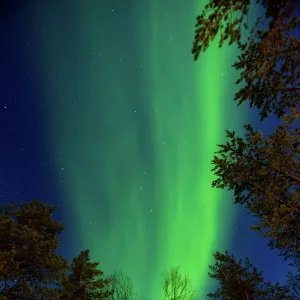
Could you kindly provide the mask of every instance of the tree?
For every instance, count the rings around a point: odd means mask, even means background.
[[[128,300],[133,299],[133,290],[132,281],[130,277],[122,271],[118,271],[120,272],[115,272],[115,273],[112,277],[112,289],[114,293],[112,297],[113,300]]]
[[[300,136],[296,134],[293,126],[300,117],[300,113],[296,113],[295,109],[291,109],[291,113],[284,117],[284,125],[280,125],[272,135],[268,138],[264,138],[262,133],[253,130],[252,125],[246,125],[246,143],[242,138],[236,137],[234,132],[226,131],[230,141],[223,145],[217,145],[222,149],[216,152],[222,156],[220,157],[214,156],[213,163],[215,165],[212,170],[219,178],[213,181],[212,186],[219,188],[226,188],[234,191],[235,203],[241,204],[245,204],[247,208],[252,214],[260,219],[260,225],[251,227],[270,239],[269,245],[273,248],[284,249],[294,252],[300,251],[300,228],[299,224],[300,216],[300,203],[299,199],[300,191],[300,166],[299,162],[300,148]]]
[[[90,262],[89,250],[85,250],[80,252],[79,256],[73,259],[70,270],[70,274],[63,280],[62,285],[63,287],[61,299],[79,299],[83,300],[102,299],[109,299],[113,295],[114,291],[109,288],[112,280],[108,278],[102,278],[103,271],[97,269],[99,262]]]
[[[195,299],[195,290],[194,290],[190,281],[188,277],[181,274],[180,275],[179,269],[177,266],[176,268],[172,268],[166,275],[164,281],[163,289],[164,293],[164,299],[167,300],[190,300]]]
[[[300,85],[299,81],[300,43],[299,39],[291,35],[291,31],[300,26],[300,18],[291,14],[296,10],[297,1],[291,0],[270,1],[268,0],[257,0],[256,3],[261,3],[266,10],[266,15],[265,20],[269,19],[269,29],[264,31],[264,21],[259,17],[251,30],[246,42],[242,42],[242,36],[241,31],[242,27],[247,30],[249,26],[244,20],[247,15],[249,10],[250,0],[210,0],[202,12],[197,18],[197,22],[195,28],[195,34],[192,51],[195,61],[198,59],[201,52],[205,52],[210,47],[210,42],[214,40],[219,32],[220,34],[219,49],[223,46],[224,42],[229,39],[229,45],[236,43],[241,52],[237,59],[239,59],[233,66],[236,70],[241,70],[240,77],[236,83],[244,82],[245,86],[236,93],[234,100],[239,101],[238,106],[248,99],[250,102],[250,107],[255,106],[260,110],[261,121],[267,117],[270,112],[275,114],[278,117],[282,116],[286,107],[295,107],[300,104]]]
[[[56,208],[42,203],[35,199],[33,201],[19,205],[5,205],[0,208],[0,282],[2,285],[0,288],[0,295],[9,299],[53,299],[53,290],[48,286],[58,284],[62,278],[68,266],[66,260],[55,252],[59,245],[57,234],[63,231],[63,223],[52,220],[52,215]]]
[[[262,275],[262,271],[259,272],[251,263],[247,257],[243,260],[236,261],[233,255],[230,255],[226,250],[224,254],[217,251],[213,255],[215,259],[215,264],[208,267],[212,272],[208,274],[210,278],[218,280],[220,286],[215,293],[210,293],[206,296],[213,299],[249,300],[282,300],[295,299],[290,295],[288,286],[281,286],[277,283],[272,285],[270,282],[264,282]]]

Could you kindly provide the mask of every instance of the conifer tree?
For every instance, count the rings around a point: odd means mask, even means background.
[[[248,30],[249,26],[247,18],[250,6],[250,0],[210,0],[202,12],[197,18],[192,51],[195,60],[209,48],[211,42],[220,34],[219,47],[221,48],[225,41],[229,40],[229,45],[236,43],[241,53],[238,57],[238,61],[232,65],[237,70],[241,70],[240,77],[236,83],[242,82],[245,86],[236,93],[234,100],[239,101],[238,106],[245,101],[249,101],[249,107],[256,106],[260,111],[261,120],[267,117],[269,113],[273,113],[278,117],[283,115],[287,107],[295,107],[300,105],[300,90],[299,75],[300,53],[300,40],[290,33],[300,27],[300,18],[296,14],[297,0],[280,0],[276,1],[256,0],[256,3],[261,4],[266,9],[265,18],[258,18],[246,41],[242,38],[242,28]],[[268,30],[264,29],[269,21]]]
[[[300,251],[300,166],[299,162],[300,150],[300,136],[295,133],[296,121],[300,116],[292,107],[291,113],[283,117],[285,123],[277,127],[275,133],[265,138],[261,132],[254,131],[251,125],[246,125],[245,128],[248,132],[245,135],[245,140],[236,136],[234,132],[226,131],[230,141],[223,145],[217,145],[222,149],[217,152],[221,157],[214,156],[213,163],[215,165],[212,170],[219,178],[213,181],[212,186],[219,188],[226,188],[234,191],[235,203],[242,204],[246,206],[250,213],[260,220],[259,225],[252,226],[252,229],[256,230],[269,240],[269,245],[273,248],[296,253]]]
[[[70,268],[70,272],[67,276],[63,281],[62,286],[63,286],[61,299],[78,299],[82,300],[105,299],[109,299],[115,293],[110,287],[113,279],[107,278],[102,278],[104,272],[96,268],[100,264],[97,262],[91,262],[90,259],[89,250],[84,250],[86,251],[81,251],[78,257],[74,258]]]
[[[289,288],[286,286],[282,286],[277,283],[273,284],[269,282],[264,282],[262,275],[263,271],[258,271],[256,267],[254,267],[247,257],[243,260],[238,261],[226,251],[224,254],[217,251],[214,255],[215,260],[215,264],[209,266],[210,270],[209,277],[218,281],[220,286],[215,293],[210,293],[207,295],[209,298],[216,299],[243,300],[297,300],[290,292]]]
[[[19,205],[4,205],[0,209],[0,295],[9,299],[53,299],[53,289],[48,286],[59,284],[68,266],[66,260],[55,252],[59,245],[58,234],[62,232],[63,228],[63,224],[52,219],[52,215],[56,208],[42,203],[35,199],[33,201]]]

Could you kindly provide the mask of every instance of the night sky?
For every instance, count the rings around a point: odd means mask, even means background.
[[[56,1],[1,1],[0,94],[0,203],[29,201],[35,198],[52,205],[60,205],[54,217],[63,221],[67,229],[62,234],[60,251],[69,261],[82,250],[90,248],[92,259],[98,261],[107,276],[120,268],[132,277],[135,292],[151,299],[162,299],[162,283],[165,270],[177,265],[191,277],[200,299],[213,288],[207,274],[213,251],[227,249],[239,258],[246,256],[260,269],[264,270],[265,279],[285,283],[286,263],[266,246],[267,242],[249,228],[255,222],[241,207],[234,205],[232,193],[210,188],[213,180],[211,160],[218,144],[225,143],[225,129],[234,130],[242,137],[244,124],[249,123],[267,134],[272,133],[277,122],[274,117],[260,123],[257,111],[248,108],[248,104],[237,107],[233,100],[237,88],[235,84],[239,74],[231,67],[238,53],[235,47],[218,48],[216,42],[195,64],[191,51],[196,17],[204,6],[203,1],[157,0],[90,0]],[[253,21],[264,12],[258,7],[253,7],[249,19]]]

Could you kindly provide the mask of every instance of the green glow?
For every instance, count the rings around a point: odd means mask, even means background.
[[[161,250],[165,257],[165,261],[159,264],[157,268],[173,266],[179,264],[182,270],[189,274],[200,293],[207,288],[207,267],[215,246],[214,241],[218,238],[218,246],[223,245],[228,241],[229,235],[220,236],[217,231],[217,225],[221,217],[218,211],[220,192],[210,187],[213,178],[209,170],[213,167],[210,162],[217,143],[222,139],[224,117],[227,111],[223,96],[225,87],[223,82],[222,73],[226,68],[223,63],[227,53],[224,49],[220,51],[216,46],[210,48],[209,52],[201,57],[197,64],[193,63],[190,51],[191,47],[193,22],[196,18],[188,10],[184,18],[181,9],[173,10],[165,19],[160,17],[163,11],[161,1],[152,1],[150,10],[151,30],[150,48],[151,68],[150,78],[152,83],[151,91],[151,102],[157,111],[154,115],[153,127],[157,148],[159,155],[156,160],[156,171],[155,177],[158,188],[156,198],[162,200],[162,208],[159,217],[158,228],[163,228],[159,235],[159,243]],[[166,37],[168,32],[175,34],[174,45],[168,45]],[[165,1],[165,11],[169,7],[175,8],[171,1]],[[162,279],[157,277],[156,287]]]
[[[53,142],[53,149],[60,151],[55,158],[58,175],[64,177],[62,188],[73,222],[80,231],[78,235],[72,237],[77,248],[90,248],[93,259],[100,261],[107,275],[120,267],[131,276],[137,293],[155,299],[162,299],[161,288],[164,271],[177,264],[184,272],[190,275],[202,298],[208,287],[207,267],[212,258],[212,252],[230,246],[230,229],[234,220],[233,206],[225,199],[229,194],[212,188],[211,160],[217,144],[224,142],[224,128],[235,128],[242,120],[235,115],[242,114],[232,101],[234,91],[229,89],[234,81],[231,68],[228,48],[218,49],[215,44],[194,64],[191,52],[195,17],[205,4],[200,7],[192,0],[188,5],[179,0],[171,1],[148,0],[131,5],[120,22],[123,26],[116,24],[117,18],[105,23],[103,19],[111,8],[96,1],[77,1],[77,5],[70,15],[78,31],[76,36],[69,36],[68,27],[57,14],[58,8],[47,8],[47,16],[43,15],[36,21],[43,30],[41,37],[42,54],[40,65],[45,71],[45,87],[50,90],[48,98],[53,111],[50,116],[50,131]],[[121,51],[117,46],[121,43],[130,43],[130,50]],[[69,249],[72,255],[77,255],[77,249]],[[96,60],[99,53],[106,59]],[[100,29],[104,24],[104,33],[101,37]],[[51,48],[51,39],[57,47]],[[59,173],[63,163],[64,174]],[[118,61],[120,56],[124,56],[122,62]]]

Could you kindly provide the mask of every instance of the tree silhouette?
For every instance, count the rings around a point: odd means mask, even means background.
[[[129,300],[133,299],[133,290],[132,281],[130,277],[121,270],[122,271],[116,272],[114,273],[112,277],[112,289],[114,292],[113,296],[110,298],[113,300]]]
[[[215,259],[215,264],[209,266],[210,271],[209,277],[218,281],[220,286],[215,293],[210,293],[206,296],[213,299],[247,300],[291,300],[295,299],[290,293],[288,286],[281,286],[277,283],[272,285],[270,282],[264,282],[262,275],[262,271],[259,272],[256,267],[252,265],[247,257],[242,262],[241,258],[238,262],[237,260],[225,250],[225,254],[218,252],[213,255]]]
[[[0,281],[2,285],[0,288],[0,294],[8,299],[53,299],[53,290],[48,286],[59,284],[68,266],[66,260],[55,252],[59,245],[57,234],[63,231],[63,223],[52,220],[52,215],[56,208],[42,203],[35,199],[28,203],[24,203],[20,205],[5,205],[0,208]]]
[[[300,216],[300,204],[299,200],[300,184],[300,166],[299,161],[300,147],[300,137],[295,134],[295,122],[300,116],[293,108],[291,113],[284,117],[284,124],[279,126],[274,133],[268,138],[264,138],[262,133],[253,130],[250,124],[244,127],[249,132],[245,134],[246,142],[242,138],[236,137],[234,132],[227,131],[227,136],[231,140],[224,145],[217,145],[222,149],[216,152],[222,157],[214,156],[213,163],[215,165],[212,171],[219,177],[211,183],[213,187],[222,188],[226,188],[234,191],[235,203],[244,204],[253,215],[259,218],[260,222],[259,226],[252,226],[252,229],[256,230],[270,240],[269,245],[273,248],[284,249],[296,252],[300,250],[300,228],[299,224]]]
[[[163,287],[164,297],[165,300],[190,300],[195,299],[195,290],[194,290],[190,281],[188,277],[181,274],[180,275],[179,269],[177,266],[176,268],[172,268],[166,275],[164,279],[164,283]]]
[[[292,15],[296,8],[297,1],[291,0],[272,1],[264,0],[258,0],[257,3],[261,3],[266,10],[265,19],[258,18],[246,42],[242,42],[242,28],[247,30],[249,26],[245,19],[249,13],[250,0],[210,0],[202,12],[197,18],[192,52],[194,60],[198,59],[200,54],[208,49],[211,43],[220,32],[219,48],[223,46],[224,42],[229,39],[229,45],[236,43],[241,52],[237,62],[232,66],[237,70],[241,70],[240,77],[236,83],[242,82],[246,85],[236,93],[234,100],[239,101],[238,106],[246,100],[250,101],[249,106],[256,106],[260,111],[261,120],[267,117],[269,113],[273,113],[278,117],[282,116],[286,107],[295,107],[300,104],[300,89],[299,74],[300,52],[300,42],[298,38],[291,35],[292,31],[300,27],[300,18]],[[269,19],[269,30],[264,30],[264,23]]]
[[[80,299],[84,300],[101,299],[108,299],[115,292],[109,288],[111,283],[111,279],[107,278],[106,279],[102,278],[103,271],[97,269],[99,262],[90,262],[89,250],[84,250],[86,251],[81,251],[78,257],[74,258],[70,268],[70,274],[63,280],[62,285],[63,287],[61,299]]]

